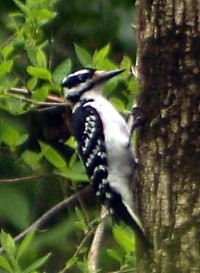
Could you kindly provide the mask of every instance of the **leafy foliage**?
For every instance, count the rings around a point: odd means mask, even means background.
[[[39,269],[42,265],[46,263],[50,256],[50,254],[46,254],[46,255],[38,259],[31,264],[29,265],[25,268],[22,267],[23,256],[24,254],[30,246],[31,243],[33,238],[34,232],[29,233],[23,240],[19,246],[16,246],[16,245],[12,237],[8,234],[7,234],[3,231],[1,231],[1,244],[4,249],[6,253],[6,256],[0,255],[0,268],[4,269],[4,272],[13,273],[34,273],[38,272],[37,269]]]
[[[2,226],[11,233],[15,234],[26,228],[46,210],[81,187],[84,183],[88,183],[88,179],[75,151],[76,145],[63,118],[66,114],[66,110],[61,107],[54,109],[40,111],[37,102],[45,101],[52,93],[62,97],[60,86],[62,79],[71,72],[73,67],[88,66],[104,70],[122,68],[126,71],[115,79],[110,80],[105,87],[105,94],[116,107],[123,113],[131,109],[138,90],[137,83],[130,73],[132,64],[130,57],[126,56],[114,57],[114,46],[110,42],[101,44],[105,39],[100,39],[98,46],[73,40],[76,58],[72,61],[73,54],[68,53],[70,58],[63,57],[56,53],[56,49],[60,49],[59,39],[55,42],[56,48],[52,49],[52,42],[51,31],[57,23],[63,12],[61,7],[59,14],[55,11],[59,8],[60,2],[53,0],[13,0],[13,10],[0,18],[4,26],[2,38],[0,38],[0,174],[2,183],[4,178],[12,178],[28,176],[30,181],[12,185],[0,184],[0,206]],[[38,269],[46,263],[45,270],[55,272],[63,268],[59,273],[70,272],[88,272],[87,258],[89,246],[89,242],[99,214],[96,210],[96,201],[88,197],[89,206],[95,209],[86,213],[85,207],[73,209],[63,214],[57,222],[53,219],[54,224],[50,223],[42,234],[35,236],[31,233],[26,236],[21,243],[15,243],[12,236],[2,231],[1,236],[1,244],[7,253],[0,255],[0,266],[4,272],[27,273],[39,273]],[[114,268],[119,266],[120,269],[132,268],[134,264],[133,254],[134,242],[129,231],[118,227],[113,229],[113,236],[110,248],[103,244],[99,254],[109,270],[114,263]],[[94,16],[97,10],[102,10],[101,4],[96,10],[96,1],[82,1],[78,4],[73,1],[65,1],[67,7],[70,2],[74,9],[74,20],[79,14],[79,20],[84,26],[83,13],[87,10],[91,12],[88,16],[93,27],[94,20],[105,22],[103,25],[97,24],[97,34],[104,24],[107,28],[109,26],[103,17],[110,19],[108,15],[111,10],[110,3],[103,8],[104,13],[99,14],[99,18]],[[61,255],[55,269],[51,269],[49,262],[49,254],[43,254],[42,252],[48,253],[49,248],[55,251],[55,255]],[[9,91],[18,89],[28,90],[27,99],[16,97]],[[117,14],[122,5],[113,1],[112,6],[113,12],[112,17],[118,18]],[[110,37],[103,35],[109,39],[116,36],[117,30],[117,25],[113,25],[113,33]],[[68,8],[66,11],[68,15],[67,20],[71,18],[69,14],[73,10]],[[81,25],[79,35],[83,35]],[[48,174],[49,180],[42,176]],[[39,179],[30,178],[38,175]],[[58,56],[53,59],[52,54]],[[103,266],[102,273],[106,270]]]

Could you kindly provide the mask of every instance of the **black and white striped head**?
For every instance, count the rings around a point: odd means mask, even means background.
[[[74,103],[76,103],[84,93],[93,90],[96,86],[101,85],[111,78],[123,72],[125,70],[121,69],[120,69],[112,71],[104,71],[98,70],[91,68],[87,68],[80,70],[73,73],[64,78],[62,82],[62,86],[65,98],[70,101]]]

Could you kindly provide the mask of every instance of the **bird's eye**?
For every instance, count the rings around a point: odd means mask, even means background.
[[[80,84],[81,83],[83,83],[92,78],[94,73],[97,70],[88,68],[83,70],[82,70],[71,74],[64,78],[62,83],[62,87],[66,87],[70,89]]]
[[[89,77],[89,75],[87,74],[82,74],[78,76],[79,81],[81,82],[85,82]]]
[[[84,79],[82,75],[79,75],[78,78],[79,81],[82,82],[84,81]]]

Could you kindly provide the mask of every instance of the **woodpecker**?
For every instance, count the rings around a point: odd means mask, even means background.
[[[133,198],[130,186],[133,181],[137,165],[131,146],[130,139],[131,130],[122,116],[106,98],[102,95],[103,86],[108,80],[118,75],[124,71],[123,69],[111,71],[101,71],[91,68],[85,68],[69,75],[63,79],[62,87],[65,98],[72,103],[72,124],[73,134],[76,140],[78,153],[84,164],[87,174],[89,177],[96,193],[103,205],[105,205],[116,220],[121,220],[133,228],[137,235],[142,239],[146,240],[145,233],[140,220],[134,210],[133,203]]]

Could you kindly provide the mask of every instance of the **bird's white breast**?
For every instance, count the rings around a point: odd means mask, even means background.
[[[95,96],[94,100],[88,104],[96,109],[102,120],[105,140],[106,150],[107,152],[108,170],[109,175],[108,176],[109,182],[112,188],[121,193],[121,194],[124,197],[128,199],[123,201],[131,202],[131,195],[129,187],[130,182],[133,174],[134,164],[134,159],[132,151],[129,145],[129,129],[123,117],[119,113],[112,105],[111,103],[101,96]]]

